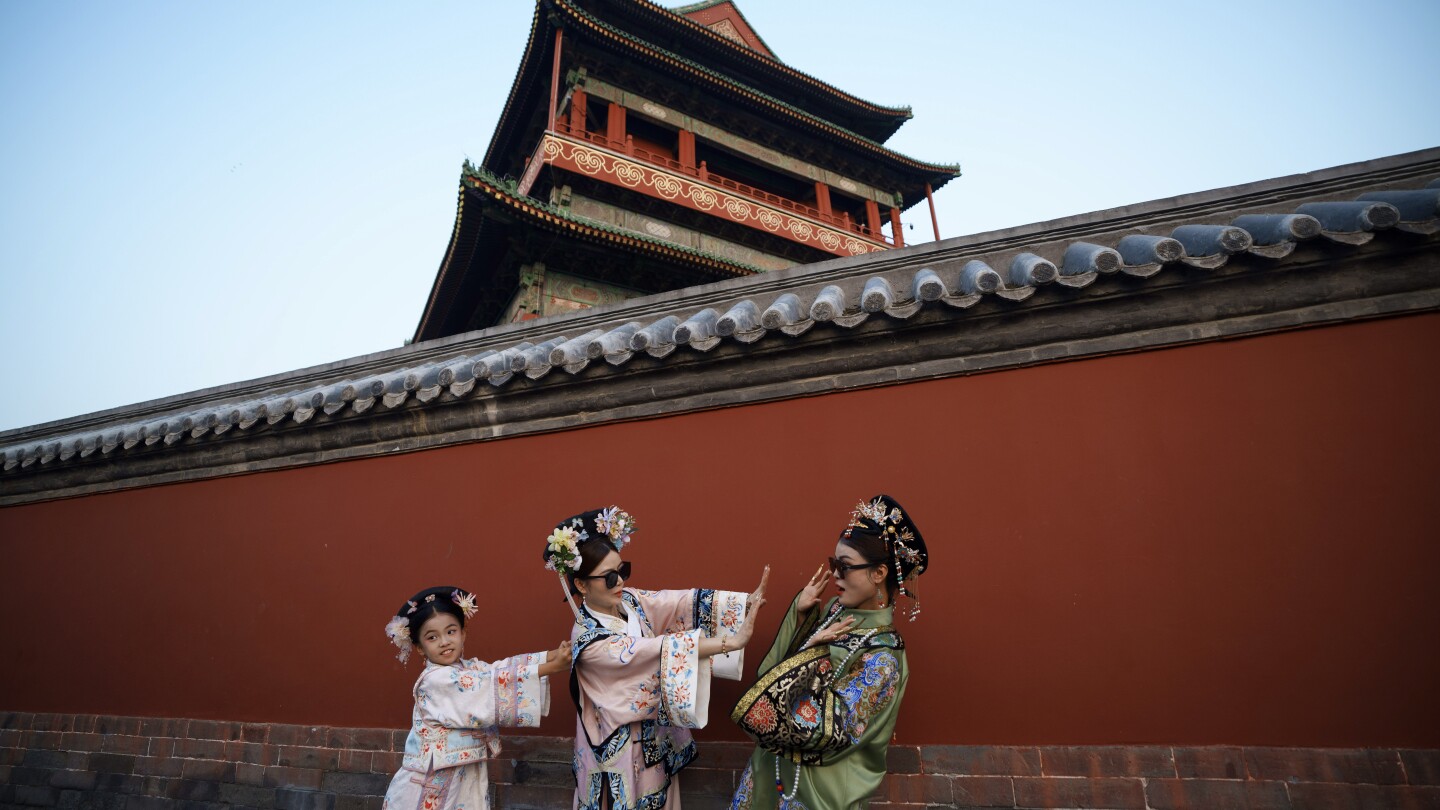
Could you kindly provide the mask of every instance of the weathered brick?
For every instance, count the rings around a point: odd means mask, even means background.
[[[53,713],[36,713],[32,718],[30,725],[30,729],[38,731],[60,731],[61,717]]]
[[[140,722],[139,734],[143,736],[156,737],[181,738],[190,736],[188,732],[189,720],[182,718],[142,718]]]
[[[324,746],[330,729],[322,726],[306,726],[283,724],[271,724],[268,734],[267,743],[278,745]]]
[[[340,794],[359,795],[384,795],[390,781],[388,777],[382,774],[364,774],[329,772],[322,774],[321,786],[322,790]]]
[[[220,784],[219,789],[220,801],[232,805],[241,805],[258,808],[273,808],[275,804],[275,790],[251,785],[231,784]]]
[[[399,770],[403,762],[403,754],[396,752],[372,752],[371,772],[393,774]],[[548,761],[546,760],[531,760],[535,761]]]
[[[1144,791],[1139,779],[1123,778],[1081,778],[1069,777],[1047,778],[1015,777],[1013,781],[1017,808],[1105,808],[1115,810],[1139,810],[1145,807]]]
[[[1285,810],[1290,807],[1288,795],[1283,783],[1236,780],[1175,779],[1148,779],[1146,785],[1147,805],[1154,810],[1186,810],[1190,808],[1203,808],[1207,810]]]
[[[0,765],[10,766],[15,765],[19,765],[23,760],[25,755],[29,749],[13,747],[0,748]]]
[[[339,754],[336,749],[293,746],[276,746],[274,756],[274,764],[287,767],[316,768],[327,770],[334,770],[338,768]]]
[[[241,727],[241,733],[240,740],[244,742],[255,743],[267,743],[270,725],[263,723],[243,723]]]
[[[246,763],[236,763],[235,780],[237,783],[254,786],[259,786],[264,784],[264,777],[265,767],[263,766]]]
[[[885,800],[894,803],[911,803],[948,805],[953,802],[950,777],[933,775],[890,775],[883,782],[877,794]]]
[[[324,742],[319,744],[332,749],[351,749],[389,751],[393,749],[393,729],[354,729],[330,728]]]
[[[66,768],[66,757],[65,752],[36,749],[28,749],[25,754],[21,764],[27,767],[48,768]]]
[[[98,753],[90,755],[90,768],[101,773],[110,773],[125,774],[132,773],[137,759],[135,756],[119,754]]]
[[[174,786],[175,790],[174,797],[186,801],[211,801],[218,800],[220,796],[220,782],[207,780],[184,778],[176,781]]]
[[[208,759],[225,759],[227,755],[226,741],[184,738],[176,740],[175,747],[175,756],[183,758]]]
[[[573,798],[573,788],[569,790],[555,787],[520,785],[496,785],[497,805],[512,810],[549,810],[569,806]]]
[[[1119,776],[1142,777],[1175,777],[1176,772],[1170,749],[1159,747],[1129,746],[1100,746],[1066,747],[1057,746],[1039,748],[1043,776],[1079,776],[1096,777]]]
[[[1017,776],[1022,775],[1037,776],[1041,774],[1041,762],[1038,750],[1034,748],[991,746],[950,746],[934,745],[921,747],[920,752],[923,772],[930,774]]]
[[[117,734],[133,736],[141,736],[142,719],[133,717],[102,716],[96,716],[93,731],[100,734]]]
[[[142,792],[144,781],[144,777],[131,774],[107,773],[98,773],[96,783],[96,789],[115,793],[134,794]]]
[[[921,761],[918,747],[908,746],[890,745],[886,754],[886,765],[887,773],[896,774],[917,774],[921,772]]]
[[[93,790],[97,782],[98,774],[92,771],[64,770],[56,770],[51,777],[50,784],[55,787],[63,789],[82,790]]]
[[[151,738],[145,737],[114,734],[101,735],[100,746],[100,751],[108,753],[114,753],[143,755],[148,752]]]
[[[275,747],[260,743],[252,743],[237,741],[233,741],[226,744],[226,758],[238,762],[245,762],[264,765],[275,764],[286,764],[275,762]]]
[[[343,772],[362,773],[370,772],[375,752],[346,749],[338,752],[338,760],[335,767]]]
[[[1011,778],[995,776],[958,776],[951,779],[951,787],[954,804],[959,807],[976,808],[1003,807],[1007,808],[1015,806],[1015,793]]]
[[[1406,749],[1398,751],[1406,774],[1406,781],[1412,785],[1440,785],[1440,750],[1434,749]]]
[[[10,775],[10,782],[17,785],[27,785],[36,786],[49,785],[55,769],[16,765],[12,767]]]
[[[18,730],[30,728],[33,721],[33,713],[25,712],[20,712],[8,711],[6,712],[0,712],[0,728],[9,730],[12,729]]]
[[[1245,748],[1244,752],[1249,778],[1297,782],[1368,784],[1379,784],[1382,777],[1392,781],[1395,775],[1385,764],[1378,770],[1368,751],[1360,749],[1264,748]]]
[[[275,766],[266,766],[262,780],[262,784],[269,787],[280,788],[290,788],[304,790],[319,790],[321,783],[322,772],[314,769],[303,769]]]
[[[1304,782],[1287,785],[1292,810],[1368,810],[1389,807],[1383,804],[1384,797],[1379,786],[1328,782],[1324,783]]]
[[[548,762],[503,759],[495,761],[499,772],[505,778],[491,777],[499,781],[503,781],[514,784],[525,784],[574,787],[574,776],[570,765]],[[708,775],[717,772],[713,769],[703,768],[693,764],[685,770],[686,778],[683,782],[688,784],[692,773]],[[734,773],[728,769],[720,772],[727,774]]]
[[[754,745],[730,742],[713,742],[699,747],[697,762],[714,769],[740,771],[747,765],[754,750]],[[556,756],[557,760],[569,763],[573,757],[573,740],[566,738],[558,738]]]
[[[275,810],[333,810],[336,798],[333,794],[321,792],[283,788],[275,790]]]
[[[235,763],[226,761],[192,759],[183,761],[182,768],[182,778],[186,779],[201,780],[216,782],[233,782],[235,777]]]
[[[693,791],[696,795],[715,796],[719,795],[730,796],[734,793],[737,772],[729,769],[702,768],[692,765],[684,771],[684,776],[681,780],[682,788]],[[554,786],[573,789],[575,782],[573,774],[569,768],[553,763],[541,763],[521,780],[521,784]]]
[[[571,763],[573,755],[573,741],[565,738],[530,736],[511,736],[504,739],[502,745],[502,756],[520,760]],[[710,760],[710,745],[701,750]],[[711,762],[712,767],[719,767],[717,763]]]
[[[1245,779],[1247,775],[1243,752],[1240,747],[1176,747],[1172,749],[1177,776],[1182,779]]]
[[[4,729],[0,731],[0,748],[19,748],[24,747],[22,744],[23,732],[18,729]]]
[[[241,733],[241,723],[233,722],[193,719],[189,721],[187,736],[193,739],[217,740],[226,742],[239,740]]]
[[[134,768],[134,773],[145,776],[162,777],[181,777],[184,760],[171,757],[152,757],[148,756],[136,758]]]
[[[14,785],[13,799],[17,804],[29,806],[54,806],[58,803],[60,792],[58,788],[22,784]]]
[[[60,746],[63,750],[71,751],[93,752],[100,751],[104,740],[104,735],[91,732],[63,732],[61,738]]]

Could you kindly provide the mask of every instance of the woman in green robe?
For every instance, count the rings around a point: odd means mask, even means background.
[[[758,742],[732,802],[731,810],[844,810],[864,807],[885,774],[887,751],[909,675],[904,642],[894,624],[895,596],[913,596],[910,585],[926,568],[929,556],[919,530],[892,497],[881,495],[857,506],[826,567],[822,566],[793,601],[770,650],[759,667],[760,676],[732,713],[732,719]],[[821,606],[821,593],[832,576],[839,595]],[[911,607],[911,621],[918,615],[918,603]]]

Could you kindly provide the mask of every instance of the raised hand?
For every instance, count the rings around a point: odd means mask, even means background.
[[[830,644],[847,634],[855,624],[856,620],[855,616],[847,616],[828,626],[813,635],[807,644],[807,648],[823,644]]]
[[[763,569],[761,581],[757,587],[749,596],[747,603],[747,612],[751,609],[758,610],[766,601],[765,595],[767,590],[770,567],[768,564]]]
[[[802,590],[796,602],[797,611],[802,614],[806,613],[818,605],[829,578],[826,565],[822,564]]]

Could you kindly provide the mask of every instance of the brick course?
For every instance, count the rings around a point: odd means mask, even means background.
[[[96,808],[100,810],[179,810],[241,807],[262,810],[379,810],[390,776],[399,767],[404,731],[160,718],[0,712],[0,807]],[[898,810],[946,808],[1069,808],[1177,810],[1301,810],[1305,808],[1440,808],[1440,750],[1209,746],[892,746],[889,753],[890,774],[871,800],[871,807]],[[571,806],[570,738],[513,736],[490,769],[496,808],[546,810]],[[705,742],[682,780],[686,810],[723,810],[752,748],[736,742]]]

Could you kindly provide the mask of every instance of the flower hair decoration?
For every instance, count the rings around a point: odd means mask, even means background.
[[[598,514],[595,519],[596,529],[609,537],[617,550],[621,549],[631,540],[631,535],[635,530],[635,520],[629,513],[622,510],[617,506],[612,505]]]
[[[403,665],[408,663],[412,648],[412,644],[409,633],[409,619],[402,616],[394,616],[385,627],[385,634],[399,650],[396,657]]]
[[[570,525],[566,525],[556,528],[547,539],[547,551],[545,568],[563,575],[567,571],[578,570],[580,564],[579,543],[588,538],[588,533],[575,527],[576,520]]]

